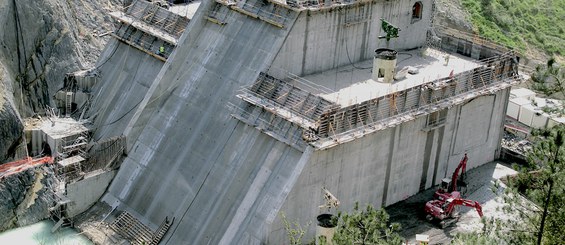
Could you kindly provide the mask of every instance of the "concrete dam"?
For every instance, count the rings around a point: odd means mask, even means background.
[[[119,169],[98,204],[108,208],[94,220],[110,224],[111,229],[101,243],[117,243],[117,235],[133,244],[279,244],[287,239],[279,213],[306,223],[326,211],[318,208],[324,201],[324,187],[340,200],[339,210],[352,210],[355,202],[382,207],[393,204],[437,184],[452,171],[465,153],[470,157],[469,169],[498,158],[510,86],[520,81],[517,75],[518,58],[513,52],[472,35],[433,25],[434,0],[367,0],[327,1],[224,0],[193,2],[199,7],[194,16],[182,17],[143,0],[128,2],[123,11],[110,14],[120,23],[93,69],[68,75],[74,90],[59,94],[59,109],[83,108],[80,118],[89,120],[90,140],[89,161],[97,165]],[[314,237],[315,226],[309,226],[307,237]]]

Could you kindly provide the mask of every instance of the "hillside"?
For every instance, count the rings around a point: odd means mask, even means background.
[[[535,59],[543,62],[550,56],[555,55],[560,62],[565,61],[565,21],[562,20],[565,15],[565,0],[460,0],[461,4],[469,14],[475,32],[482,36],[507,46],[514,48],[531,59]]]

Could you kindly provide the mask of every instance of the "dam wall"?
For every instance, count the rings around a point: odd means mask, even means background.
[[[92,94],[93,99],[88,116],[94,123],[93,128],[95,128],[93,139],[97,141],[106,138],[123,135],[126,127],[133,117],[135,113],[168,57],[174,50],[189,21],[187,18],[170,12],[151,3],[143,0],[139,0],[130,5],[122,11],[113,12],[109,15],[119,21],[121,25],[111,34],[113,38],[106,47],[99,59],[94,70],[100,77],[99,81]]]
[[[313,150],[307,148],[302,151],[275,139],[232,117],[228,104],[243,103],[234,95],[241,86],[253,83],[261,71],[265,70],[276,56],[298,13],[288,9],[283,10],[285,20],[273,25],[272,20],[253,17],[253,11],[273,7],[246,3],[232,7],[211,0],[202,3],[198,12],[179,41],[179,45],[159,73],[126,128],[129,148],[128,155],[103,200],[119,212],[126,211],[153,230],[167,217],[175,219],[162,244],[260,244],[266,237],[268,228]]]
[[[372,58],[376,49],[388,46],[386,40],[378,37],[386,35],[381,25],[381,18],[400,28],[399,38],[391,38],[388,44],[390,48],[401,50],[417,48],[426,45],[427,30],[431,28],[431,21],[433,9],[431,0],[417,1],[412,0],[384,1],[385,0],[361,2],[337,8],[301,11],[299,16],[294,26],[272,66],[279,69],[301,76],[327,70],[345,65]],[[421,4],[419,17],[413,16],[413,8],[417,2]]]
[[[108,138],[121,135],[152,83],[162,67],[165,63],[145,53],[116,39],[112,39],[102,53],[98,66],[98,73],[101,74],[101,78],[94,88],[92,105],[89,111],[89,118],[94,119],[94,128],[96,128],[93,135],[93,139],[98,140],[102,138]]]
[[[280,211],[284,212],[288,220],[293,221],[299,219],[302,225],[310,221],[315,224],[315,217],[324,212],[318,206],[324,204],[322,187],[326,188],[340,200],[340,211],[351,211],[356,201],[363,205],[370,204],[376,207],[384,207],[405,199],[417,193],[440,183],[443,178],[450,177],[466,152],[469,158],[467,169],[471,169],[498,158],[502,133],[509,88],[490,95],[477,97],[461,105],[455,106],[442,112],[444,119],[430,125],[429,116],[423,116],[416,119],[325,150],[315,150]],[[282,222],[278,215],[270,232],[269,242],[275,244],[286,240]],[[307,234],[312,237],[315,230],[315,225],[310,225]]]

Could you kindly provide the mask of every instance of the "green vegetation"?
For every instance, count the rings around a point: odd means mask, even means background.
[[[535,72],[531,75],[532,81],[532,89],[536,90],[539,93],[541,93],[550,98],[565,99],[565,66],[559,64],[552,58],[548,60],[546,65],[537,65]]]
[[[502,197],[505,204],[502,209],[505,215],[501,217],[483,219],[483,231],[474,233],[458,235],[451,244],[562,244],[565,239],[563,228],[565,221],[565,171],[565,125],[558,125],[551,129],[533,131],[534,145],[532,149],[527,155],[528,165],[520,168],[520,172],[516,177],[508,179],[509,185]],[[498,186],[494,185],[493,191],[498,192]]]
[[[400,224],[396,223],[389,224],[389,216],[384,209],[376,209],[369,204],[365,209],[360,209],[357,202],[352,212],[348,213],[338,213],[338,226],[333,239],[335,244],[402,244],[402,239],[397,232],[400,228]]]
[[[297,245],[302,244],[302,239],[305,234],[306,230],[306,229],[310,224],[310,222],[304,226],[301,225],[297,219],[295,222],[292,222],[288,221],[284,212],[280,213],[281,219],[283,223],[285,231],[286,231],[289,242],[290,245]]]
[[[478,34],[486,38],[521,51],[531,50],[534,46],[537,50],[542,50],[551,55],[565,56],[565,21],[562,20],[565,15],[565,0],[461,0],[462,4],[470,14],[472,22]]]

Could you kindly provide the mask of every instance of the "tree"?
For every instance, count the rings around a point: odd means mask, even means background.
[[[558,64],[554,58],[550,58],[545,65],[538,65],[535,70],[531,77],[532,83],[531,88],[551,98],[560,99],[563,101],[565,98],[565,69],[562,65]],[[565,103],[563,103],[561,107],[556,107],[552,108],[548,107],[543,108],[545,112],[552,113],[558,113],[562,115],[565,114],[564,107]]]
[[[350,213],[338,212],[338,224],[336,232],[333,239],[334,244],[361,244],[365,245],[374,244],[402,244],[402,239],[397,232],[401,228],[398,223],[389,224],[389,216],[384,209],[376,209],[369,204],[364,210],[360,210],[358,202],[356,203],[352,212]]]
[[[563,99],[565,96],[565,68],[561,65],[556,62],[555,58],[550,58],[545,65],[538,65],[535,70],[531,77],[532,79],[532,88],[550,97],[554,97],[558,96]]]
[[[535,132],[534,136],[538,137],[539,141],[534,146],[527,156],[528,162],[532,168],[537,169],[538,179],[541,183],[540,188],[536,188],[531,190],[528,195],[534,203],[540,205],[543,210],[537,234],[537,244],[541,244],[544,237],[563,237],[565,240],[565,235],[558,233],[563,233],[561,224],[554,222],[560,219],[558,213],[564,214],[565,209],[561,208],[562,202],[556,203],[555,201],[563,198],[563,176],[565,173],[565,151],[564,147],[565,141],[565,126],[560,125],[550,129],[546,129]]]
[[[491,244],[495,243],[512,244],[562,244],[565,239],[565,200],[565,125],[558,125],[551,129],[544,129],[533,131],[534,146],[527,154],[528,165],[520,168],[517,176],[508,179],[509,187],[502,196],[505,204],[502,209],[505,215],[497,218],[489,218],[483,220],[484,227],[482,232],[460,235],[454,239],[453,244]],[[494,185],[493,190],[498,190],[498,186]]]
[[[562,227],[565,225],[565,208],[562,204],[564,200],[565,186],[563,182],[565,173],[565,125],[558,125],[551,129],[533,130],[534,145],[527,155],[528,165],[521,169],[517,177],[510,181],[511,187],[505,197],[505,202],[510,205],[505,206],[505,212],[517,215],[518,219],[510,219],[506,222],[506,226],[510,227],[507,232],[500,233],[504,239],[510,243],[545,244],[561,244],[565,237]],[[520,195],[524,195],[529,201],[524,200]]]
[[[308,227],[310,224],[310,222],[308,223],[304,226],[301,225],[298,220],[293,223],[288,221],[284,212],[281,212],[280,216],[284,226],[285,231],[286,231],[289,242],[290,245],[297,245],[302,244],[302,239],[305,233],[305,227]]]

